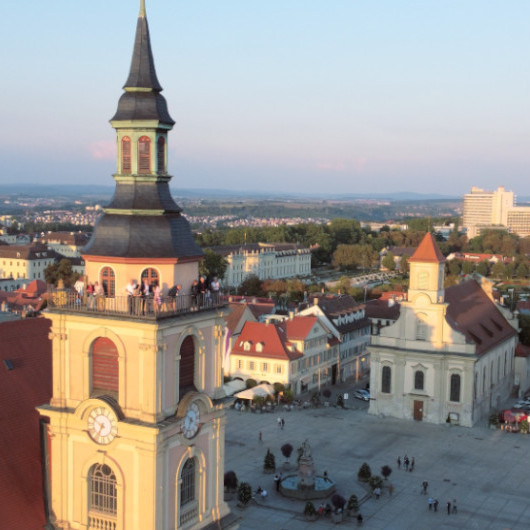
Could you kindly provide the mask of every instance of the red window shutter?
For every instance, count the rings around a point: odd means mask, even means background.
[[[112,341],[108,338],[100,337],[95,340],[92,346],[92,387],[93,391],[106,391],[118,393],[119,389],[119,371],[118,352],[116,347]]]

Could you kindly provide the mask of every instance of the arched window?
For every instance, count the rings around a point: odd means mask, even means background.
[[[460,386],[461,380],[460,375],[456,374],[452,374],[450,380],[450,401],[455,402],[459,402],[460,400]]]
[[[99,337],[92,343],[91,354],[92,395],[110,394],[117,398],[119,390],[119,368],[118,351],[114,343],[109,339],[105,337]]]
[[[146,280],[148,281],[149,285],[152,285],[155,281],[159,281],[159,277],[158,272],[156,269],[152,268],[147,268],[142,271],[141,276],[141,281],[143,285],[145,279]]]
[[[103,287],[106,296],[111,297],[115,297],[115,274],[112,268],[108,267],[104,267],[101,271],[101,284]]]
[[[391,368],[388,366],[383,366],[382,369],[382,377],[381,392],[384,393],[390,393],[391,391]]]
[[[158,173],[162,173],[166,172],[165,161],[165,141],[164,137],[159,137],[157,143],[157,163]]]
[[[192,336],[187,336],[184,340],[181,346],[180,351],[179,387],[179,394],[180,398],[187,392],[194,389],[195,355],[195,346]]]
[[[88,477],[89,485],[89,512],[100,514],[113,517],[117,516],[117,483],[115,474],[109,466],[104,464],[96,464],[90,468]],[[95,526],[89,525],[90,528],[112,528],[109,526]]]
[[[151,172],[150,166],[150,139],[146,136],[142,136],[138,141],[138,173],[147,174]]]
[[[419,370],[415,372],[414,377],[414,386],[415,390],[424,390],[424,372],[420,370]]]
[[[195,459],[191,458],[187,460],[182,469],[181,477],[180,492],[180,506],[183,507],[187,504],[194,501],[195,499],[196,482],[195,477]]]
[[[122,147],[121,151],[122,155],[122,173],[131,173],[131,142],[129,137],[122,137]]]

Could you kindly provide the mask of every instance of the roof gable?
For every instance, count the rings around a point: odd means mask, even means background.
[[[446,261],[438,246],[433,236],[430,232],[425,235],[420,244],[414,253],[409,260],[409,262],[430,262],[441,263]]]

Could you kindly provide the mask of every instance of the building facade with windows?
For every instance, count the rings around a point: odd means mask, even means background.
[[[60,256],[53,250],[47,248],[46,246],[38,244],[33,244],[29,245],[18,245],[0,246],[0,277],[3,279],[11,278],[24,280],[45,279],[44,270],[51,264],[55,263]]]
[[[313,294],[313,304],[299,312],[300,315],[314,315],[319,317],[338,341],[339,355],[335,364],[332,368],[332,384],[352,378],[357,381],[370,370],[370,357],[368,347],[370,343],[371,323],[367,316],[364,304],[360,304],[349,295]]]
[[[246,322],[230,354],[230,376],[244,380],[253,378],[259,383],[265,382],[270,384],[279,383],[286,385],[296,394],[321,387],[332,382],[333,368],[337,366],[339,353],[338,342],[332,334],[318,318],[313,316],[295,316],[281,321],[261,322]]]
[[[211,247],[212,251],[224,257],[228,264],[224,278],[225,285],[231,287],[238,287],[249,275],[257,275],[261,280],[272,279],[284,279],[302,276],[307,276],[311,274],[311,252],[309,248],[290,243],[258,243],[254,244]]]
[[[169,193],[167,166],[167,134],[173,124],[155,72],[144,2],[141,2],[130,73],[116,113],[111,122],[117,133],[118,163],[115,194],[97,224],[84,253],[88,283],[101,282],[107,292],[95,304],[83,297],[70,300],[67,292],[56,291],[51,298],[47,315],[51,322],[53,386],[50,402],[39,407],[40,414],[49,419],[50,487],[54,528],[112,530],[233,528],[229,510],[223,499],[225,416],[223,411],[222,346],[224,305],[164,305],[153,311],[152,295],[128,296],[123,290],[131,279],[144,279],[150,285],[155,279],[163,286],[186,283],[197,277],[202,251],[194,242],[189,225]]]
[[[491,294],[473,279],[444,289],[444,259],[431,234],[427,234],[410,260],[410,286],[407,300],[400,303],[400,315],[394,323],[379,330],[379,334],[372,337],[371,346],[370,413],[435,423],[454,422],[464,426],[471,426],[488,415],[492,409],[497,409],[510,395],[514,378],[514,354],[517,341],[516,322],[508,321],[492,299]]]

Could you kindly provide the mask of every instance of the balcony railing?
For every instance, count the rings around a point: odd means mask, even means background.
[[[110,297],[86,295],[80,298],[75,291],[56,289],[49,291],[48,308],[53,312],[58,311],[115,316],[124,316],[148,320],[154,320],[222,307],[226,305],[226,298],[220,294],[179,295],[175,297],[164,297],[157,301],[151,296],[146,297],[140,296],[118,296]]]
[[[199,511],[198,510],[198,501],[193,501],[186,504],[180,508],[180,526],[184,527],[195,521],[198,516]]]
[[[116,519],[114,518],[110,518],[100,515],[94,515],[89,515],[89,519],[88,530],[116,530],[117,526]]]

